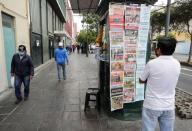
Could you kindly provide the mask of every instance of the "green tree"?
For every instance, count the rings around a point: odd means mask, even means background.
[[[184,32],[189,34],[191,42],[190,46],[188,59],[187,62],[190,62],[191,61],[192,49],[192,0],[181,0],[183,1],[179,1],[175,7],[174,11],[171,15],[171,20],[172,18],[171,24],[172,22],[172,28],[180,32]]]
[[[93,32],[89,30],[84,29],[82,30],[81,30],[77,38],[77,42],[81,43],[82,44],[90,43],[95,42],[96,38],[95,32]]]
[[[96,31],[98,30],[99,16],[94,14],[86,14],[88,15],[83,15],[83,18],[81,22],[83,24],[83,28],[80,32],[78,38],[77,36],[77,41],[81,43],[86,43],[91,44],[89,43],[95,42],[97,35],[98,32]]]
[[[166,15],[164,11],[162,12],[155,11],[155,13],[154,11],[151,15],[151,19],[152,33],[154,34],[155,33],[159,33],[159,35],[165,26],[165,23]]]
[[[83,15],[83,18],[81,22],[83,25],[83,30],[81,30],[78,37],[77,36],[77,41],[82,44],[84,44],[84,47],[86,47],[86,53],[88,57],[88,45],[91,43],[95,43],[96,37],[97,37],[99,20],[99,16],[95,14],[85,14],[87,15]]]

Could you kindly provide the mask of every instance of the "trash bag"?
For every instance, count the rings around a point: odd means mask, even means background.
[[[15,77],[13,75],[11,78],[11,87],[14,88],[15,82]]]

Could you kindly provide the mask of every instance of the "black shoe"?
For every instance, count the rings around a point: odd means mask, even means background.
[[[20,103],[22,100],[23,99],[17,99],[15,102],[16,105]]]
[[[28,99],[28,97],[24,97],[24,101],[27,101]]]

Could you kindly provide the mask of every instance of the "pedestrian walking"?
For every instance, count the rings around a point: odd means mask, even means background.
[[[140,77],[140,81],[141,83],[145,83],[147,84],[146,89],[145,98],[143,106],[142,115],[142,131],[155,131],[157,121],[159,122],[160,130],[163,131],[173,131],[174,129],[175,111],[175,90],[181,69],[180,64],[177,60],[173,58],[172,54],[174,53],[176,46],[177,41],[173,38],[165,37],[158,39],[158,43],[156,51],[157,58],[148,62],[145,68],[143,73]]]
[[[78,55],[80,51],[80,45],[78,43],[77,47]]]
[[[24,88],[24,101],[28,100],[29,94],[30,89],[29,88],[30,84],[30,80],[33,78],[34,74],[34,68],[31,57],[28,55],[27,54],[26,47],[23,45],[19,45],[18,52],[19,53],[14,54],[13,59],[12,57],[11,68],[11,76],[14,76],[15,78],[15,83],[14,81],[15,89],[15,95],[17,99],[15,102],[15,104],[19,104],[22,100],[23,99],[21,91],[21,86],[23,82]]]
[[[67,50],[63,48],[63,43],[61,42],[60,41],[58,47],[55,51],[55,60],[57,64],[58,78],[59,82],[61,79],[61,69],[62,71],[64,81],[66,78],[66,67],[65,66],[67,61],[67,65],[69,63],[68,60]]]
[[[76,46],[77,45],[73,44],[72,47],[73,52],[75,52],[76,48]]]

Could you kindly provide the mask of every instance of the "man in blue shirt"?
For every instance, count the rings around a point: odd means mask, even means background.
[[[68,59],[67,50],[63,48],[63,43],[61,42],[60,41],[57,49],[55,49],[55,60],[57,64],[58,75],[58,79],[60,82],[61,78],[61,74],[60,76],[61,70],[62,68],[63,74],[63,78],[65,81],[66,77],[65,65],[67,61],[67,65],[69,63]]]

